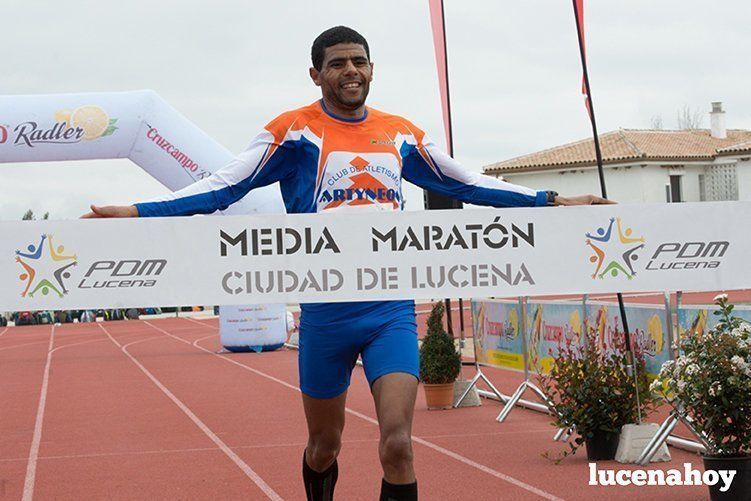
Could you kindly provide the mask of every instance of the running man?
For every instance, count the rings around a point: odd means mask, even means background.
[[[313,213],[334,210],[400,210],[402,206],[402,178],[426,189],[469,203],[499,207],[599,204],[612,202],[590,195],[565,198],[552,191],[535,191],[468,170],[436,147],[424,132],[406,119],[364,106],[374,74],[367,41],[358,32],[340,25],[325,31],[313,41],[311,79],[322,91],[322,100],[278,116],[229,164],[211,176],[157,201],[125,206],[91,207],[92,212],[83,217],[144,217],[207,214],[228,207],[255,188],[279,182],[287,213]],[[337,462],[345,420],[345,404],[351,373],[358,356],[362,356],[364,370],[373,395],[380,429],[379,455],[383,470],[380,500],[417,500],[417,485],[413,465],[411,430],[419,375],[418,351],[414,301],[370,301],[366,302],[303,304],[299,330],[299,377],[309,437],[302,464],[305,491],[309,500],[331,500],[338,475]]]

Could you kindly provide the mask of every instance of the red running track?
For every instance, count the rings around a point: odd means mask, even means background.
[[[300,478],[300,461],[307,435],[297,385],[296,352],[286,350],[261,354],[218,354],[217,320],[172,319],[50,326],[12,327],[0,334],[0,499],[305,499]],[[494,422],[501,405],[490,401],[479,407],[437,412],[427,410],[420,392],[414,424],[416,467],[422,499],[634,499],[706,499],[706,487],[588,487],[588,468],[584,453],[553,466],[540,453],[563,448],[551,440],[554,431],[547,416],[523,409],[514,410],[505,424]],[[348,400],[348,412],[336,499],[377,499],[381,475],[377,457],[378,430],[368,387],[360,368],[356,368]],[[698,456],[674,449],[672,463],[652,464],[652,468],[681,468],[684,461],[700,467]],[[493,371],[494,380],[506,393],[513,389],[515,376],[507,378],[503,371]],[[618,463],[602,462],[599,467],[623,468]]]

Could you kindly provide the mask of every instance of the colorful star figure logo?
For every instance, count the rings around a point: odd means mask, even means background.
[[[65,285],[65,280],[71,277],[69,268],[77,265],[77,255],[65,255],[65,249],[63,245],[54,246],[53,241],[53,235],[42,235],[38,244],[30,243],[25,251],[15,250],[15,260],[24,269],[18,278],[25,286],[20,296],[24,297],[28,296],[33,298],[40,291],[44,295],[54,292],[61,298],[69,292]]]
[[[622,273],[630,281],[636,274],[633,264],[638,258],[636,252],[644,247],[645,238],[641,237],[635,237],[631,228],[622,229],[621,218],[610,218],[608,228],[600,227],[593,233],[586,233],[586,243],[594,253],[589,259],[596,266],[592,278],[604,279],[607,275],[615,277]],[[618,235],[613,234],[614,224]]]

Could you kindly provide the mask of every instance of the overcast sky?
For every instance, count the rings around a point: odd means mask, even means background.
[[[127,2],[4,0],[0,4],[0,32],[3,36],[0,94],[42,94],[151,89],[231,151],[239,152],[264,124],[283,111],[305,105],[320,97],[308,76],[310,42],[323,30],[337,24],[350,25],[368,38],[375,69],[368,105],[405,116],[429,132],[440,145],[444,142],[427,0],[252,1],[248,0],[182,1],[131,0]],[[591,133],[579,91],[581,74],[571,2],[567,0],[513,1],[445,0],[456,157],[469,168],[479,171],[483,165],[587,137]],[[724,102],[727,127],[751,129],[751,67],[748,63],[750,8],[747,0],[700,1],[696,0],[585,0],[589,65],[595,109],[601,133],[618,128],[649,128],[652,117],[661,115],[665,128],[675,128],[677,111],[684,106],[708,112],[711,100]],[[50,213],[53,219],[73,218],[86,211],[89,203],[129,203],[161,194],[166,189],[126,159],[0,165],[0,220],[18,220],[26,209]],[[421,191],[404,187],[408,210],[422,207]]]

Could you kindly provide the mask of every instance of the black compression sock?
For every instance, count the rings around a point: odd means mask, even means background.
[[[416,481],[410,484],[392,484],[383,479],[382,480],[382,484],[380,497],[380,501],[417,501],[418,497],[417,483]]]
[[[323,472],[317,472],[308,465],[304,452],[303,459],[303,477],[306,494],[308,501],[332,501],[334,488],[338,477],[338,465],[336,459],[332,465]]]

